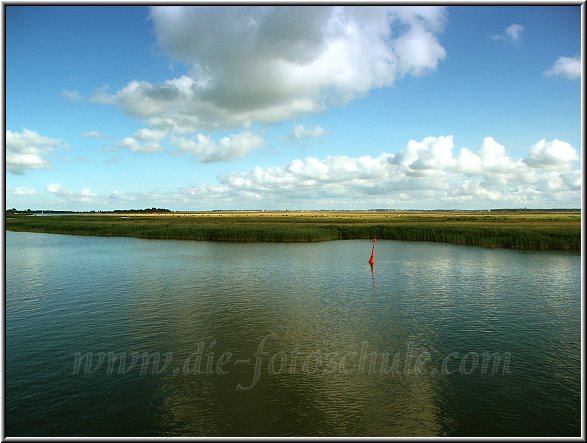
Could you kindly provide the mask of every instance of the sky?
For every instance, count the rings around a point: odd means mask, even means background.
[[[6,208],[86,211],[157,207],[180,211],[260,209],[428,209],[577,208],[581,207],[581,6],[573,6],[157,6],[25,6],[5,5],[5,175]]]

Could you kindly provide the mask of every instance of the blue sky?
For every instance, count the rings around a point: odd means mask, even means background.
[[[158,206],[176,210],[247,209],[477,209],[519,207],[580,207],[581,177],[581,27],[579,6],[325,7],[270,7],[24,6],[6,5],[6,205],[20,209],[104,210]]]

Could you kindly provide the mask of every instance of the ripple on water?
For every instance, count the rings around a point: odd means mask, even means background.
[[[370,241],[344,241],[313,244],[228,244],[66,236],[8,232],[6,254],[7,429],[10,435],[166,435],[205,436],[268,435],[280,436],[577,435],[580,427],[580,257],[562,254],[523,253],[427,243],[377,242],[377,260],[372,273],[366,262]],[[92,372],[73,374],[75,352],[112,353],[141,354],[171,358],[167,369],[154,372],[151,364],[142,374],[140,363],[127,373],[106,372],[107,364]],[[490,361],[484,373],[481,366],[486,355],[502,358]],[[222,354],[231,356],[224,366],[217,364]]]

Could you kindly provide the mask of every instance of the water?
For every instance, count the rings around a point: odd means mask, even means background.
[[[10,436],[500,436],[580,436],[580,257],[575,255],[486,249],[441,244],[378,241],[373,273],[367,262],[371,247],[370,241],[343,241],[312,244],[234,244],[89,237],[6,232],[6,433]]]

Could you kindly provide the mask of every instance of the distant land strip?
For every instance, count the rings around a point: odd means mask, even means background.
[[[581,215],[579,210],[502,210],[462,212],[458,211],[391,211],[385,210],[359,211],[231,211],[185,212],[134,210],[99,213],[71,213],[59,215],[38,212],[6,212],[6,230],[76,235],[133,237],[147,239],[166,239],[234,242],[310,242],[355,239],[370,239],[438,242],[494,248],[504,248],[526,250],[551,250],[581,252]]]

